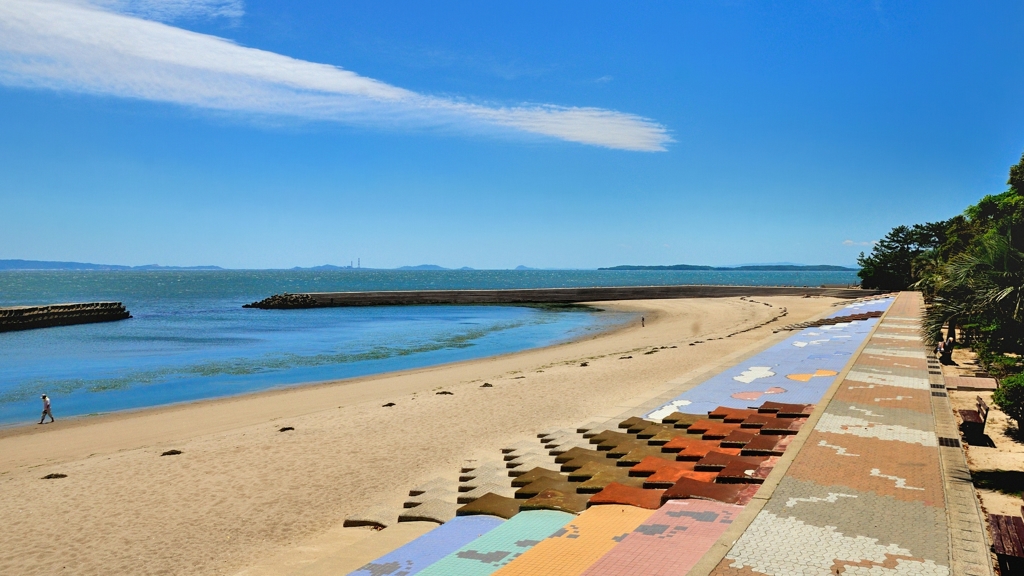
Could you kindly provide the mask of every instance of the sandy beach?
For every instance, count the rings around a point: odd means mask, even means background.
[[[379,502],[399,507],[410,486],[438,476],[455,477],[464,459],[496,455],[501,445],[546,430],[576,425],[669,381],[686,379],[760,349],[785,336],[772,334],[772,327],[813,318],[833,310],[834,298],[759,298],[773,306],[736,299],[663,300],[601,303],[599,307],[633,311],[646,317],[647,326],[635,324],[588,339],[499,357],[224,399],[0,431],[0,574],[282,574],[367,530],[340,528],[347,515]],[[727,338],[728,334],[757,325],[779,314],[783,306],[790,312],[783,320]],[[67,474],[65,479],[41,480],[50,473]],[[161,457],[162,451],[181,450],[181,455]]]

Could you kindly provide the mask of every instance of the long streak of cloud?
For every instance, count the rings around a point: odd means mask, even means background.
[[[305,61],[267,51],[240,46],[224,39],[104,9],[72,0],[0,0],[0,82],[9,85],[150,100],[217,110],[376,126],[443,127],[467,131],[508,129],[580,143],[624,150],[662,151],[671,140],[663,126],[643,117],[605,109],[546,105],[490,106],[420,94],[329,65]],[[207,2],[214,6],[240,6],[232,2]]]

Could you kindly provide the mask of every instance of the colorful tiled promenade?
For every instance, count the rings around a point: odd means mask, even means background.
[[[681,393],[671,390],[609,421],[541,435],[540,442],[509,446],[502,461],[464,469],[460,515],[427,534],[352,573],[359,576],[566,575],[817,575],[952,574],[946,490],[932,405],[946,406],[942,385],[929,382],[927,359],[919,337],[920,297],[914,292],[898,296],[857,303],[835,313],[830,324],[806,329]],[[445,490],[425,485],[411,504],[446,513]]]
[[[767,503],[714,571],[714,575],[923,574],[950,574],[950,552],[938,442],[932,410],[932,393],[944,395],[940,384],[934,392],[929,382],[926,355],[919,337],[920,298],[917,293],[903,293],[894,303],[841,384],[794,461]]]

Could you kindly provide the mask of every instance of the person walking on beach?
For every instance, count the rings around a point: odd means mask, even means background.
[[[41,398],[43,403],[43,407],[41,419],[39,424],[43,424],[46,416],[50,416],[50,423],[54,422],[55,420],[52,414],[51,406],[51,402],[46,394],[42,394]]]
[[[641,326],[644,327],[645,327],[645,318],[643,317],[641,317]]]

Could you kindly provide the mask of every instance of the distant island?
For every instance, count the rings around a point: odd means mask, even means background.
[[[679,264],[677,265],[647,266],[641,265],[623,265],[611,267],[598,268],[598,270],[613,270],[617,271],[628,270],[678,271],[782,271],[845,271],[856,272],[858,268],[830,265],[748,265],[729,267],[722,267]]]
[[[98,264],[74,262],[40,261],[32,260],[9,259],[0,261],[0,270],[60,270],[83,271],[110,271],[133,270],[224,270],[217,266],[195,266],[187,267],[152,265],[131,266]]]
[[[173,271],[215,271],[228,269],[217,266],[165,266],[157,264],[134,266],[55,261],[45,261],[14,259],[0,259],[0,271],[156,271],[160,270]],[[833,271],[856,272],[859,268],[830,265],[768,264],[755,264],[732,266],[678,265],[623,265],[611,267],[597,268],[603,271],[770,271]],[[326,271],[385,270],[379,269],[324,264],[310,267],[294,267],[289,270],[297,271]],[[433,264],[421,264],[390,269],[401,271],[474,271],[471,267],[448,268]],[[519,264],[514,270],[519,271],[543,270]]]

